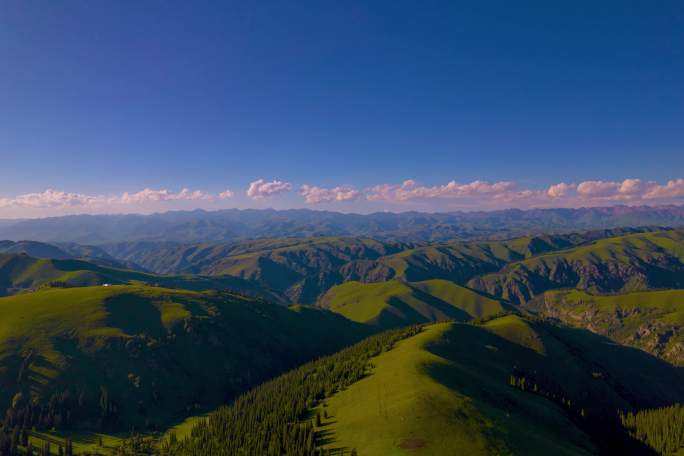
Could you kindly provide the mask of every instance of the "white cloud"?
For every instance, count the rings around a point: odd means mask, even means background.
[[[139,192],[131,194],[127,192],[122,195],[119,199],[120,202],[124,204],[132,204],[149,202],[170,201],[189,201],[210,200],[214,198],[212,195],[206,192],[198,190],[192,191],[184,187],[180,192],[173,192],[166,189],[155,190],[147,188]],[[112,202],[118,202],[115,198]]]
[[[221,199],[229,199],[233,197],[234,195],[234,194],[231,190],[227,189],[226,190],[220,193],[219,193],[218,197]]]
[[[263,179],[260,179],[251,183],[247,191],[247,196],[253,199],[261,199],[288,192],[292,187],[290,183],[282,181],[276,180],[268,182]]]
[[[98,197],[75,193],[71,193],[50,189],[41,192],[31,193],[20,195],[14,198],[4,198],[0,199],[0,207],[5,208],[13,207],[36,208],[46,208],[67,207],[86,206],[94,204],[98,201]]]
[[[369,201],[391,203],[420,203],[438,200],[446,200],[441,206],[449,209],[468,208],[492,209],[513,207],[520,208],[549,207],[574,207],[619,204],[677,203],[684,202],[684,179],[669,180],[665,185],[634,178],[630,178],[622,181],[612,181],[592,180],[571,184],[564,182],[552,185],[543,190],[524,188],[510,181],[491,183],[479,180],[469,183],[459,183],[452,181],[444,185],[426,186],[418,185],[415,180],[410,179],[398,184],[382,184],[366,189],[366,197]]]
[[[577,193],[581,196],[586,198],[599,197],[609,197],[615,195],[618,191],[620,187],[620,184],[616,182],[598,181],[584,181],[577,185]]]
[[[559,198],[565,196],[571,190],[571,186],[563,182],[550,186],[547,190],[547,195],[552,198]]]
[[[444,185],[430,186],[420,186],[413,180],[409,179],[399,185],[387,184],[383,184],[367,189],[367,200],[374,201],[403,202],[414,200],[442,198],[447,199],[453,199],[482,196],[485,195],[493,196],[502,195],[513,192],[515,185],[513,182],[503,181],[492,184],[487,182],[478,180],[467,184],[463,184],[452,181]]]
[[[306,203],[313,204],[328,202],[335,202],[352,201],[357,199],[361,196],[361,192],[354,188],[349,186],[339,186],[332,188],[323,188],[315,186],[305,185],[300,188],[300,193],[305,199]]]
[[[678,179],[668,181],[666,185],[662,186],[658,185],[651,187],[645,195],[646,199],[680,198],[684,198],[684,179],[680,178]]]
[[[120,195],[109,196],[105,195],[90,195],[78,193],[73,193],[49,189],[42,192],[36,192],[19,195],[13,198],[0,198],[0,208],[7,209],[80,209],[86,211],[92,209],[104,209],[117,206],[127,206],[144,205],[150,203],[181,201],[212,201],[215,197],[209,193],[198,190],[192,191],[186,188],[178,192],[162,189],[156,190],[147,188],[141,191],[133,193],[126,192]]]
[[[620,185],[618,189],[620,194],[631,195],[637,195],[643,193],[643,192],[648,184],[644,184],[640,179],[625,179]]]
[[[661,200],[664,202],[673,202],[676,200],[684,198],[684,179],[680,178],[675,180],[668,181],[665,185],[661,185],[653,181],[644,181],[640,179],[631,178],[626,179],[621,182],[607,181],[585,181],[577,185],[577,192],[580,198],[587,200],[598,200],[606,202],[646,202],[650,200]]]
[[[422,186],[412,179],[396,184],[386,183],[361,190],[349,185],[344,185],[327,188],[304,184],[299,189],[299,193],[307,204],[353,202],[363,198],[372,204],[384,205],[383,209],[395,204],[418,210],[436,210],[524,208],[600,206],[618,204],[684,204],[684,177],[670,180],[663,184],[631,177],[621,181],[593,180],[571,183],[561,182],[541,189],[527,188],[510,181],[489,182],[478,180],[468,183],[449,182],[441,185]],[[0,196],[0,217],[46,216],[79,213],[108,213],[164,211],[173,209],[210,208],[234,197],[234,193],[228,189],[217,194],[185,188],[178,191],[146,188],[136,192],[126,192],[116,195],[74,193],[52,189],[15,196]],[[288,181],[258,179],[250,184],[247,194],[254,201],[291,191],[292,186]]]

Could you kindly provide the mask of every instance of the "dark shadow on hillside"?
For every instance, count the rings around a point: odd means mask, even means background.
[[[321,421],[321,425],[314,433],[317,446],[325,446],[333,444],[337,441],[334,435],[334,430],[329,428],[337,422],[332,415],[331,415]],[[331,455],[339,455],[348,454],[350,449],[346,447],[332,447],[327,449],[329,450]]]
[[[545,415],[538,415],[539,407],[531,404],[546,401],[552,409],[556,409],[586,433],[605,454],[654,454],[640,443],[628,437],[619,425],[617,414],[619,410],[635,410],[672,404],[684,401],[684,375],[681,370],[643,351],[618,345],[608,339],[586,331],[554,326],[544,323],[531,324],[547,350],[545,354],[541,354],[525,346],[514,343],[479,326],[457,324],[439,340],[428,346],[428,351],[448,360],[451,364],[434,364],[426,367],[428,373],[437,381],[450,388],[475,399],[475,405],[485,414],[493,407],[504,414],[517,417],[515,421],[532,423],[531,429],[544,429],[555,434],[560,442],[574,434],[550,427]],[[525,392],[510,386],[509,379],[514,376],[526,378],[529,386]],[[574,445],[583,446],[582,441],[573,441]]]
[[[122,294],[108,298],[105,302],[105,307],[109,314],[106,320],[107,325],[112,327],[119,328],[127,334],[134,335],[145,333],[155,337],[160,337],[165,333],[165,329],[162,324],[160,311],[146,298],[130,294]]]
[[[381,311],[379,315],[369,323],[384,329],[395,328],[408,325],[426,323],[438,321],[453,320],[462,322],[470,320],[471,316],[466,312],[451,305],[429,294],[417,289],[412,288],[412,292],[416,298],[422,301],[430,307],[429,312],[422,313],[396,296],[390,298],[388,301],[389,306]]]
[[[453,305],[419,289],[408,284],[405,284],[410,287],[414,296],[444,315],[448,319],[460,322],[468,321],[472,318],[468,313]],[[446,318],[440,318],[441,320]]]

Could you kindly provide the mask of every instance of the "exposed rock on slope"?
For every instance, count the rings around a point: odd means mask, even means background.
[[[507,265],[501,271],[473,279],[468,284],[472,287],[517,303],[523,303],[547,290],[561,288],[576,288],[598,293],[610,293],[665,288],[684,288],[684,229],[651,233],[643,233],[604,239],[565,251],[542,255]]]

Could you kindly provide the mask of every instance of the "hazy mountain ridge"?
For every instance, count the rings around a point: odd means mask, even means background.
[[[100,248],[93,246],[86,246],[73,243],[68,243],[52,244],[40,242],[23,240],[17,242],[5,240],[0,242],[0,253],[15,254],[25,254],[34,258],[64,260],[69,259],[86,261],[97,265],[111,268],[128,269],[135,269],[139,271],[140,267],[133,263],[125,260],[119,261]]]
[[[348,236],[409,241],[442,241],[456,239],[508,238],[532,234],[646,225],[679,226],[684,224],[684,206],[630,207],[626,205],[602,208],[509,210],[483,212],[425,213],[415,212],[395,213],[351,214],[303,209],[277,211],[272,209],[260,210],[249,209],[243,210],[232,209],[216,211],[178,211],[147,215],[79,215],[4,222],[0,224],[0,239],[20,240],[25,239],[47,242],[75,242],[81,244],[97,244],[145,240],[190,243],[266,238],[318,236]]]

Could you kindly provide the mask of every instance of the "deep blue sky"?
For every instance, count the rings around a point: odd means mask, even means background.
[[[664,182],[684,176],[684,1],[607,1],[337,2],[115,1],[6,1],[0,2],[0,198],[52,189],[93,194],[110,194],[147,188],[197,188],[216,193],[228,188],[242,195],[248,183],[260,178],[331,187],[342,184],[363,187],[412,179],[429,186],[452,181],[512,181],[537,189],[563,181],[642,179]]]

